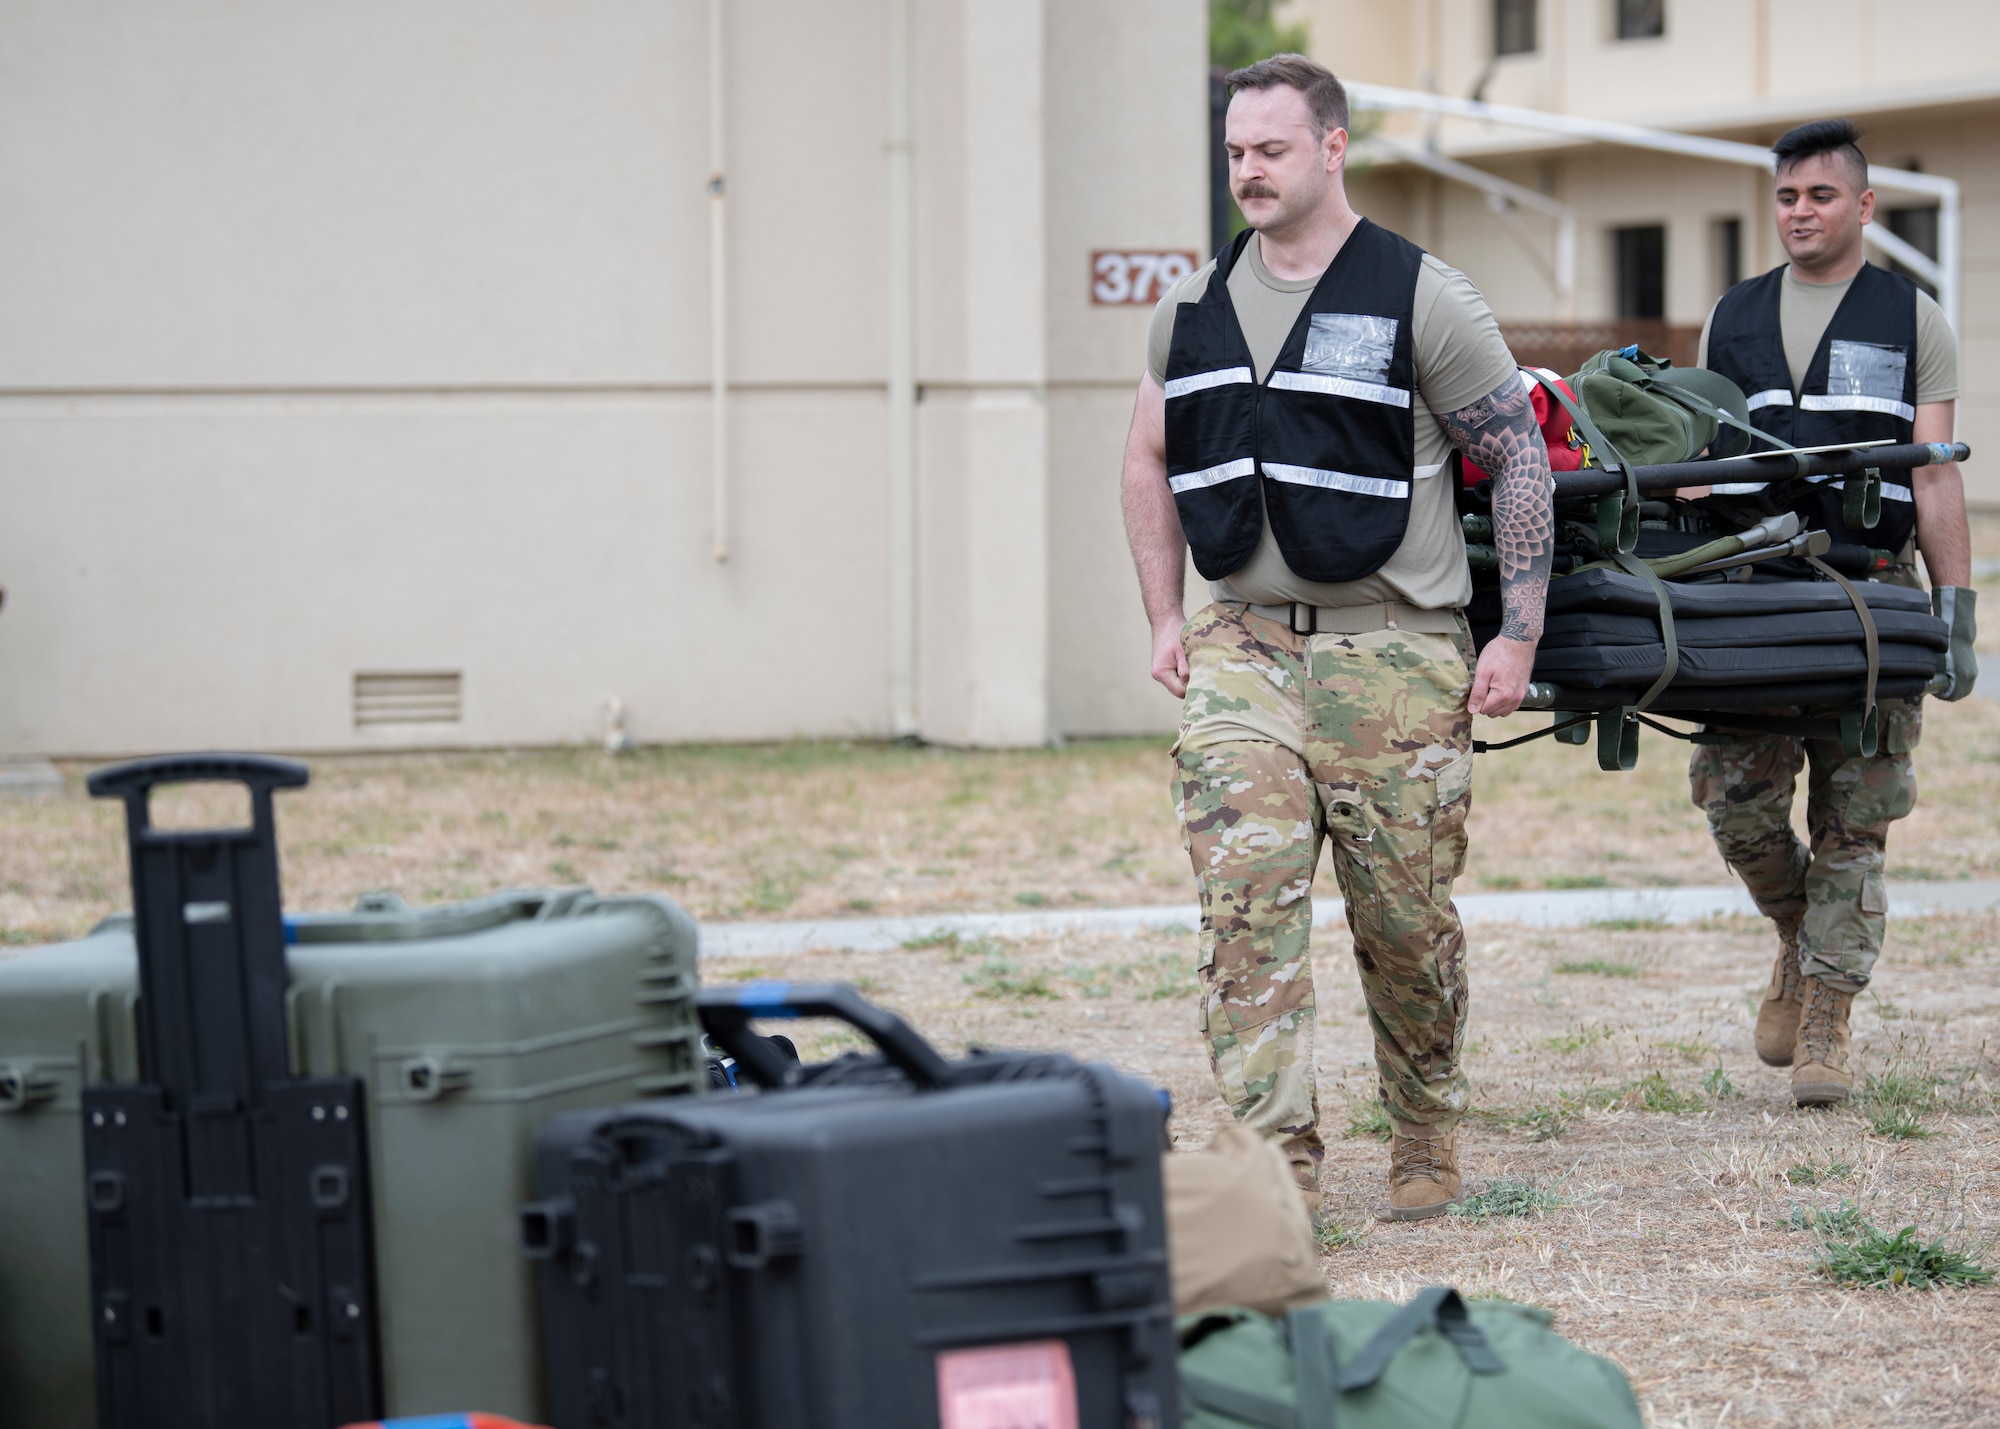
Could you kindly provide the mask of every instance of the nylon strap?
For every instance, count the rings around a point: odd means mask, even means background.
[[[1471,1323],[1464,1301],[1453,1287],[1436,1285],[1422,1291],[1381,1326],[1349,1362],[1339,1378],[1339,1390],[1346,1393],[1377,1384],[1392,1358],[1423,1328],[1435,1328],[1455,1347],[1471,1372],[1478,1374],[1504,1373],[1505,1367],[1477,1327]]]
[[[1337,1429],[1338,1369],[1332,1336],[1316,1306],[1292,1309],[1286,1316],[1286,1332],[1291,1344],[1298,1429]]]
[[[1694,412],[1715,418],[1721,423],[1739,429],[1781,451],[1789,450],[1784,443],[1755,427],[1739,420],[1722,408],[1711,405],[1675,383],[1654,379],[1645,383],[1645,390],[1658,394]]]
[[[1613,558],[1620,568],[1631,574],[1641,577],[1650,585],[1658,605],[1658,616],[1664,648],[1664,662],[1661,674],[1635,705],[1629,707],[1633,713],[1645,710],[1671,683],[1678,673],[1679,664],[1677,635],[1670,593],[1659,577],[1645,561],[1626,553],[1618,553]],[[1871,652],[1870,669],[1875,667]],[[1871,703],[1873,686],[1871,677]]]
[[[1851,581],[1815,556],[1807,555],[1805,561],[1841,586],[1852,604],[1862,626],[1867,665],[1864,713],[1875,710],[1879,670],[1879,645],[1877,629],[1871,611],[1862,595]]]

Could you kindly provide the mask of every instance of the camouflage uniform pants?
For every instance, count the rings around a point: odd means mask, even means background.
[[[1866,985],[1882,947],[1887,907],[1884,873],[1886,839],[1890,824],[1911,812],[1917,795],[1911,754],[1920,736],[1921,708],[1918,700],[1895,700],[1880,705],[1881,746],[1876,756],[1847,758],[1838,741],[1769,735],[1696,748],[1689,767],[1693,802],[1705,811],[1712,835],[1726,863],[1743,879],[1761,912],[1782,924],[1797,924],[1803,971],[1854,992]],[[1791,823],[1796,779],[1808,770],[1807,845],[1799,839]]]
[[[1201,899],[1200,1020],[1220,1091],[1239,1119],[1282,1141],[1302,1184],[1315,1185],[1324,1150],[1317,1124],[1313,1047],[1315,1004],[1309,951],[1313,876],[1323,842],[1330,842],[1374,1035],[1381,1101],[1394,1119],[1450,1127],[1468,1105],[1468,1087],[1459,1065],[1467,1005],[1463,933],[1449,892],[1464,862],[1471,779],[1469,695],[1473,650],[1463,626],[1457,636],[1400,631],[1302,636],[1231,603],[1198,612],[1184,632],[1191,675],[1176,752],[1177,808]]]

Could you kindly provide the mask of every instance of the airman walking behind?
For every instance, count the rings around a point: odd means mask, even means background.
[[[1280,1140],[1313,1206],[1322,1158],[1313,1064],[1312,881],[1323,843],[1330,841],[1376,1044],[1380,1099],[1393,1123],[1389,1216],[1403,1220],[1441,1213],[1461,1193],[1454,1130],[1469,1101],[1460,1061],[1468,1006],[1464,938],[1450,889],[1465,860],[1472,712],[1506,715],[1521,703],[1541,629],[1554,534],[1548,457],[1514,361],[1485,302],[1465,277],[1351,210],[1343,189],[1349,108],[1339,80],[1303,56],[1280,55],[1231,74],[1226,133],[1232,188],[1251,231],[1167,293],[1156,312],[1124,465],[1125,518],[1154,639],[1153,676],[1184,703],[1176,756],[1176,801],[1201,900],[1201,1021],[1220,1091],[1241,1120]],[[1453,490],[1453,446],[1495,475],[1493,506],[1505,609],[1504,631],[1476,657],[1462,609],[1472,588]],[[1212,602],[1187,621],[1182,575],[1189,547]]]
[[[1884,439],[1899,443],[1950,443],[1958,385],[1956,341],[1938,305],[1909,279],[1863,261],[1861,228],[1873,218],[1874,196],[1854,125],[1835,119],[1799,126],[1775,143],[1775,221],[1789,263],[1734,287],[1718,302],[1703,333],[1701,361],[1746,392],[1753,424],[1783,442],[1803,446]],[[1849,757],[1838,742],[1774,735],[1697,748],[1690,766],[1692,793],[1725,860],[1744,880],[1761,911],[1776,923],[1780,947],[1756,1026],[1757,1053],[1768,1065],[1792,1067],[1792,1095],[1802,1105],[1842,1101],[1853,1088],[1848,1012],[1881,953],[1887,907],[1883,868],[1889,825],[1911,812],[1917,794],[1912,758],[1920,733],[1920,700],[1884,701],[1877,754]],[[1835,540],[1888,549],[1895,563],[1877,579],[1922,588],[1913,563],[1921,551],[1933,588],[1933,609],[1952,626],[1943,699],[1962,699],[1976,679],[1969,534],[1960,470],[1947,462],[1885,476],[1881,519],[1874,528],[1848,533],[1837,488],[1801,484],[1781,498],[1757,485],[1716,487],[1715,494],[1763,514],[1783,499]],[[1808,771],[1807,845],[1793,831],[1791,814],[1796,778]]]

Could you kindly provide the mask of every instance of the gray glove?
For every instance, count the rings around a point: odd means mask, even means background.
[[[1947,650],[1939,655],[1937,672],[1930,684],[1930,691],[1946,701],[1955,701],[1972,692],[1979,672],[1974,646],[1976,638],[1976,593],[1973,589],[1943,586],[1932,591],[1933,611],[1948,625],[1949,641]]]

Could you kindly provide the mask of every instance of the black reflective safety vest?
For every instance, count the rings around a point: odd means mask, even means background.
[[[1166,373],[1166,456],[1169,481],[1197,569],[1205,578],[1220,579],[1239,569],[1256,550],[1266,512],[1279,549],[1291,570],[1304,580],[1350,582],[1379,570],[1403,541],[1409,518],[1414,459],[1412,317],[1422,250],[1364,218],[1349,236],[1310,295],[1270,372],[1260,384],[1228,290],[1228,277],[1252,235],[1247,231],[1220,256],[1201,301],[1178,305]]]
[[[1916,390],[1917,288],[1910,279],[1865,263],[1842,299],[1818,345],[1801,387],[1794,392],[1782,337],[1780,310],[1784,267],[1735,285],[1717,304],[1710,327],[1706,366],[1733,381],[1746,394],[1752,424],[1790,447],[1887,439],[1901,444],[1913,442]],[[1882,514],[1875,528],[1849,531],[1842,517],[1841,491],[1821,477],[1793,485],[1789,503],[1814,527],[1828,531],[1834,540],[1899,551],[1915,532],[1915,509],[1908,471],[1884,472]],[[1761,492],[1763,483],[1717,485],[1718,494]]]

